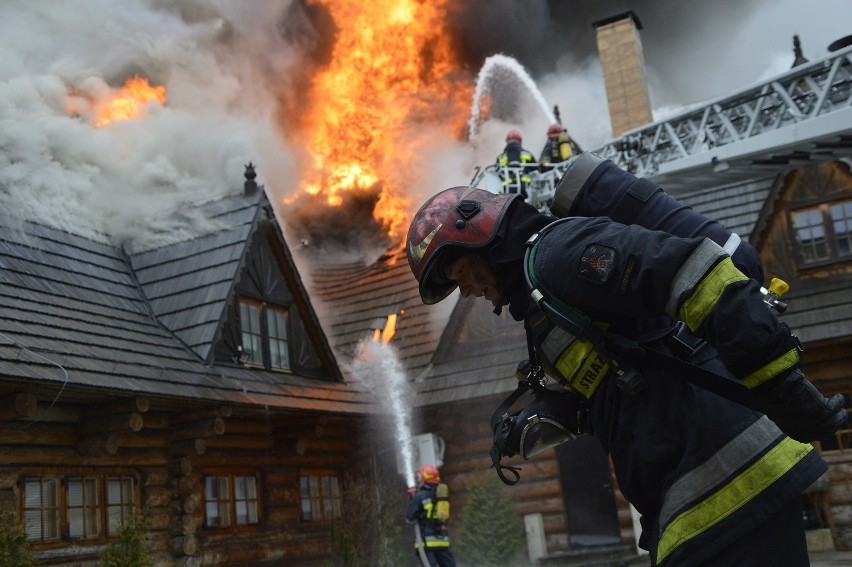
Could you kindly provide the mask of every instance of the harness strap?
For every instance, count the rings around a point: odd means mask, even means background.
[[[628,393],[638,393],[644,386],[641,376],[630,368],[619,368],[620,363],[628,363],[650,351],[660,363],[677,375],[697,386],[749,408],[765,414],[768,409],[764,401],[753,394],[744,383],[730,376],[711,371],[672,354],[656,345],[654,340],[636,341],[600,329],[583,313],[553,298],[545,298],[534,272],[535,253],[540,236],[551,227],[561,221],[556,221],[528,239],[524,266],[524,275],[534,301],[551,321],[576,337],[588,340],[601,355],[611,363],[618,377],[620,387]],[[684,324],[679,322],[676,331],[683,330]],[[679,332],[672,335],[676,344]],[[527,335],[529,345],[531,339],[529,331]]]

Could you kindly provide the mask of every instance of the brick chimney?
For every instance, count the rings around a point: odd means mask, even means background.
[[[617,137],[626,131],[652,122],[652,116],[647,87],[643,51],[638,31],[642,29],[640,21],[632,11],[627,12],[592,23],[597,31],[597,45],[605,83],[613,137]]]

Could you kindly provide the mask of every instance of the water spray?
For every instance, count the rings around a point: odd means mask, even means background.
[[[469,138],[472,139],[477,132],[480,121],[481,103],[481,98],[491,90],[491,78],[495,71],[499,69],[511,72],[527,89],[531,94],[551,123],[557,122],[556,118],[534,81],[519,62],[513,58],[502,54],[498,54],[487,57],[477,77],[470,117],[468,122],[469,132]]]
[[[395,348],[390,345],[365,339],[358,343],[352,369],[354,376],[370,388],[390,413],[394,422],[395,437],[407,487],[415,487],[415,475],[413,467],[413,447],[411,431],[411,410],[412,392],[403,367]]]

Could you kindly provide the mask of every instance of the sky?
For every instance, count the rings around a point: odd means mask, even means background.
[[[328,23],[314,6],[287,0],[56,0],[3,0],[0,4],[0,207],[17,215],[138,249],[170,242],[212,228],[212,221],[187,214],[177,217],[166,214],[192,202],[231,193],[242,187],[244,166],[250,161],[257,165],[258,179],[277,202],[298,191],[305,151],[288,133],[280,118],[285,107],[290,113],[302,103],[298,80],[328,57]],[[606,142],[610,136],[603,81],[596,55],[593,21],[632,9],[643,26],[641,34],[655,119],[688,105],[724,95],[789,69],[793,59],[792,35],[799,34],[805,56],[811,60],[826,56],[829,43],[852,32],[852,2],[845,0],[684,0],[680,1],[552,0],[473,0],[448,4],[447,28],[459,50],[459,59],[473,84],[488,58],[499,54],[516,60],[533,85],[500,83],[501,92],[519,94],[520,106],[481,124],[477,136],[432,139],[410,187],[414,204],[439,188],[469,181],[474,165],[490,163],[502,148],[506,127],[520,127],[537,155],[550,119],[548,108],[556,104],[568,129],[585,149]],[[168,103],[147,106],[145,118],[93,128],[94,100],[116,88],[134,73],[168,89]]]

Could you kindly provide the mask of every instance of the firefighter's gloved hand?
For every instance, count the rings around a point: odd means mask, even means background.
[[[754,389],[754,393],[763,398],[769,407],[767,414],[786,435],[801,442],[809,442],[830,436],[846,422],[848,417],[847,412],[844,408],[846,398],[841,394],[836,394],[830,398],[825,398],[797,367],[785,374],[777,377]]]
[[[411,497],[417,492],[417,488],[415,487],[408,487],[406,491],[409,497]]]

